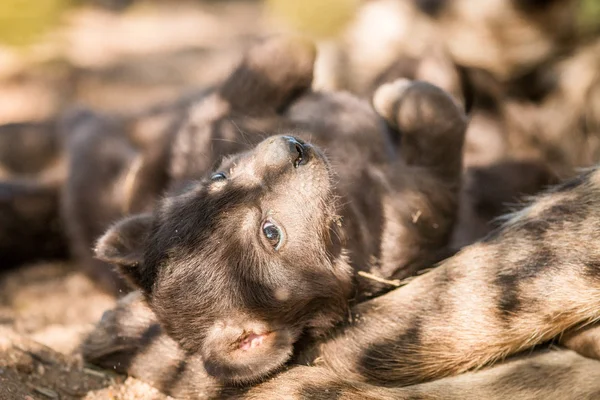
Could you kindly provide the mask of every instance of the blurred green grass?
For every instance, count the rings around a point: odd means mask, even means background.
[[[281,19],[290,27],[302,33],[318,38],[323,38],[335,36],[352,20],[360,4],[360,0],[329,0],[325,1],[321,0],[267,0],[266,3],[270,12]]]
[[[60,23],[61,17],[68,8],[74,4],[71,0],[0,0],[0,43],[15,46],[23,46],[31,44],[38,40],[46,32]]]
[[[580,27],[584,30],[598,30],[600,23],[600,0],[582,0],[580,6],[578,18]]]

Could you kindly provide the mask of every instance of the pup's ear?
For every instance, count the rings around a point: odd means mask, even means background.
[[[153,219],[151,214],[147,213],[143,213],[128,217],[120,221],[111,227],[97,242],[95,249],[95,256],[100,260],[116,265],[122,275],[137,287],[145,291],[149,291],[151,287],[150,277],[145,276],[143,269],[143,255],[145,243],[151,228]]]

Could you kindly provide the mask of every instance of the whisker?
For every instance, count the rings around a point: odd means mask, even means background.
[[[228,142],[241,145],[244,146],[249,146],[248,144],[240,142],[240,141],[233,140],[229,139],[221,138],[212,138],[211,141],[217,141]]]
[[[246,133],[236,124],[234,120],[230,118],[229,120],[232,124],[237,130],[245,141],[247,146],[251,148],[252,144],[249,139],[247,133]]]

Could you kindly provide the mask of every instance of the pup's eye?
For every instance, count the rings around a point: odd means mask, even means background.
[[[267,240],[275,250],[279,249],[283,241],[283,234],[280,228],[274,224],[270,221],[265,221],[262,226],[262,230],[264,235]]]
[[[214,174],[213,174],[210,179],[214,182],[218,182],[226,180],[227,178],[225,174],[221,172],[219,172]]]

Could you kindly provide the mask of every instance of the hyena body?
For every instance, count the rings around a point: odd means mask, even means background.
[[[298,361],[312,363],[314,367],[293,367],[270,381],[247,390],[223,389],[201,369],[201,360],[188,357],[155,325],[156,318],[140,298],[131,297],[103,320],[84,348],[87,356],[108,366],[118,359],[115,349],[126,350],[119,354],[128,371],[182,397],[210,397],[227,394],[243,398],[273,398],[285,394],[292,398],[452,398],[499,398],[534,399],[595,398],[600,392],[600,382],[597,377],[599,363],[565,350],[539,353],[477,372],[462,373],[485,366],[554,339],[589,357],[599,358],[599,328],[592,324],[600,318],[600,252],[596,244],[599,237],[597,210],[600,203],[600,169],[596,168],[551,189],[538,197],[525,208],[506,217],[502,226],[480,242],[467,247],[432,270],[413,279],[403,287],[352,307],[352,316],[342,327],[299,356]],[[149,359],[160,354],[169,354],[172,359],[158,370],[150,370],[135,358]],[[180,377],[168,382],[157,379],[177,365]],[[154,338],[146,333],[153,330]]]

